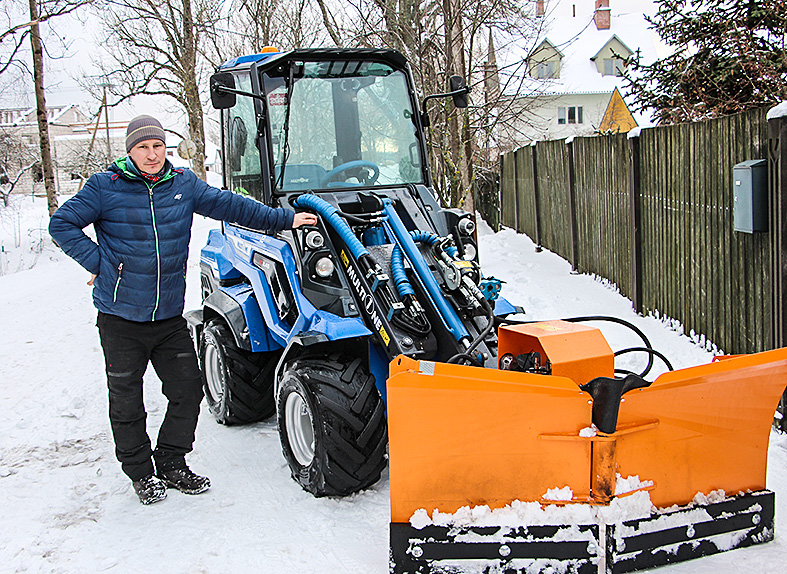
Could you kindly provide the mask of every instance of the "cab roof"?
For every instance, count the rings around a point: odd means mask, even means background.
[[[277,61],[281,59],[300,59],[313,61],[332,60],[344,60],[348,59],[359,60],[381,60],[392,64],[398,68],[406,66],[406,60],[402,54],[396,50],[380,49],[347,49],[325,48],[316,48],[314,49],[301,49],[284,52],[267,52],[237,57],[226,61],[219,66],[219,70],[226,70],[242,66],[245,64]]]

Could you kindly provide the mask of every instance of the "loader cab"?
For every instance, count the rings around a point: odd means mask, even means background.
[[[225,186],[230,190],[249,195],[268,204],[275,204],[280,196],[298,192],[355,188],[371,189],[407,185],[430,185],[420,113],[406,61],[398,52],[387,50],[297,50],[292,52],[249,56],[225,63],[210,84],[228,86],[234,93],[212,89],[215,107],[222,108],[222,138]]]

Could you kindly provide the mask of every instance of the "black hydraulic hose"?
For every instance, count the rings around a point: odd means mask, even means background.
[[[483,299],[482,304],[488,312],[488,324],[482,332],[474,339],[466,350],[451,357],[445,362],[452,363],[465,359],[466,361],[468,357],[473,360],[476,364],[480,365],[480,361],[472,357],[472,352],[485,338],[493,330],[496,325],[494,311],[487,301]]]
[[[653,351],[653,348],[650,342],[644,333],[638,328],[629,322],[616,317],[606,316],[586,316],[584,317],[578,317],[563,319],[568,322],[580,322],[603,321],[616,323],[627,327],[636,333],[642,340],[646,349]],[[643,372],[638,376],[643,377],[649,373],[653,366],[653,354],[648,351],[648,362]]]
[[[381,220],[385,217],[383,213],[379,212],[376,212],[368,214],[350,214],[337,209],[335,212],[346,219],[355,223],[368,225],[373,221],[377,219]]]
[[[467,353],[458,353],[445,362],[450,363],[459,362],[457,361],[464,360],[470,362],[473,366],[477,366],[482,367],[482,363],[475,357],[471,354]]]
[[[614,357],[633,352],[645,352],[654,355],[663,361],[669,371],[675,370],[664,354],[654,349],[647,347],[632,347],[630,348],[622,349],[614,353]],[[627,374],[633,374],[629,371],[618,369],[615,371]]]

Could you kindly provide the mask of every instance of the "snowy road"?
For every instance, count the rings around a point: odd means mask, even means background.
[[[0,357],[0,408],[5,415],[0,423],[0,488],[6,504],[0,520],[0,572],[76,572],[259,573],[382,573],[388,571],[388,474],[372,489],[346,499],[313,499],[292,481],[281,453],[274,422],[266,422],[242,428],[218,426],[203,405],[195,451],[188,460],[195,471],[209,475],[214,486],[204,495],[191,497],[171,491],[166,501],[150,507],[141,506],[115,460],[106,412],[107,402],[102,359],[86,272],[60,254],[49,255],[30,270],[0,277],[3,336]],[[570,275],[567,263],[547,252],[536,255],[528,238],[506,231],[481,236],[481,255],[486,273],[505,280],[504,295],[527,309],[531,319],[543,319],[599,313],[624,317],[640,326],[677,367],[706,362],[710,354],[654,319],[636,318],[628,301],[591,277]],[[782,527],[777,527],[777,540],[769,544],[656,570],[665,574],[781,573],[786,549]],[[777,491],[777,526],[787,515],[787,441],[781,436],[772,437],[769,487]],[[198,251],[213,223],[196,221],[189,268],[188,309],[199,305]],[[146,400],[149,407],[149,427],[158,428],[165,407],[152,368],[146,375]],[[613,349],[632,342],[621,330],[609,331]]]

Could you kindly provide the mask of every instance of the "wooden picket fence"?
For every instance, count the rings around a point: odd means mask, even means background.
[[[787,189],[787,118],[766,119],[767,108],[701,122],[643,129],[638,137],[614,135],[539,142],[501,156],[499,212],[488,218],[527,234],[538,244],[566,258],[578,272],[596,274],[613,282],[641,314],[655,313],[681,321],[686,330],[701,334],[726,353],[750,353],[786,345],[787,298],[782,287],[787,281],[787,200],[781,201]],[[751,159],[769,159],[770,228],[767,232],[751,233],[733,231],[733,165]]]

